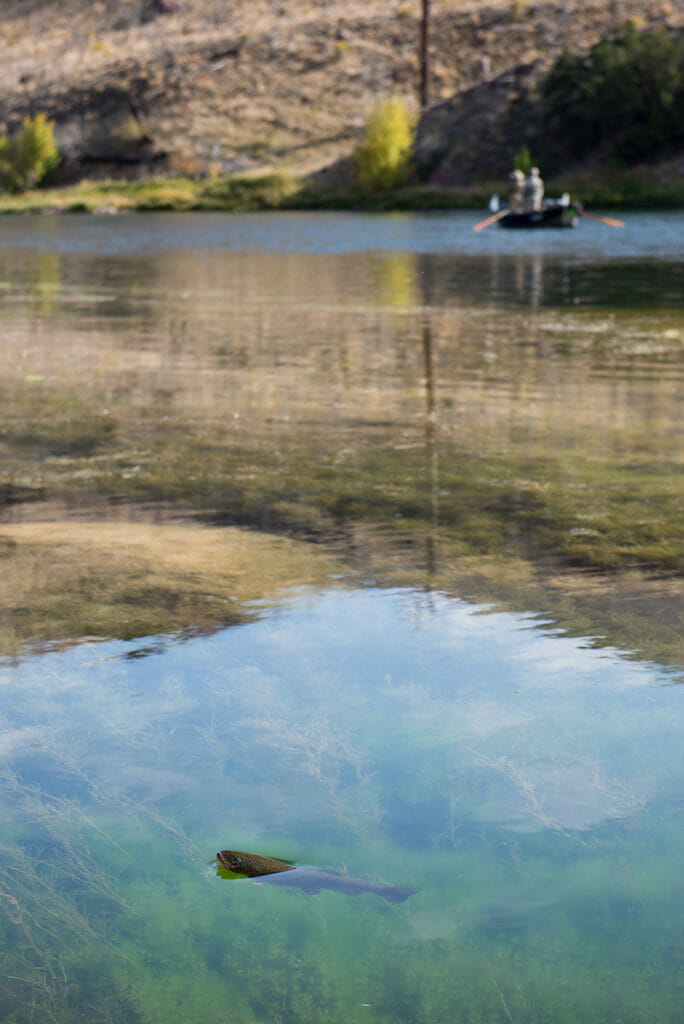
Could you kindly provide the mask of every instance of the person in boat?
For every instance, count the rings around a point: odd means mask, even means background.
[[[541,209],[544,192],[544,184],[537,167],[532,167],[529,174],[525,179],[523,184],[524,208],[525,212],[539,211]]]
[[[509,210],[512,212],[522,212],[524,204],[524,194],[523,190],[524,182],[524,176],[521,170],[515,169],[508,175],[508,188]]]

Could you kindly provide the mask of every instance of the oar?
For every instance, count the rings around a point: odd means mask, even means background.
[[[626,226],[624,221],[618,219],[592,214],[583,209],[582,208],[580,215],[606,224],[615,227],[624,227]]]
[[[472,230],[475,231],[479,231],[494,223],[505,216],[510,211],[508,207],[505,208],[496,213],[475,225]]]

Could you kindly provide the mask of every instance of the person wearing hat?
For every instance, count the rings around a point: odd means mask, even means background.
[[[541,208],[544,191],[544,184],[537,167],[532,167],[529,174],[525,179],[523,184],[524,208],[526,212],[539,211]]]
[[[524,178],[522,171],[515,169],[508,175],[508,186],[509,208],[511,212],[521,212],[524,204],[524,194],[523,192]]]

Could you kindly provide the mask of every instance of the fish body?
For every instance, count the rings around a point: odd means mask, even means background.
[[[233,850],[223,850],[216,854],[218,863],[224,868],[232,872],[250,877],[259,877],[281,872],[294,870],[293,866],[282,861],[243,851]]]
[[[314,895],[325,889],[351,894],[372,893],[395,903],[403,902],[411,895],[421,891],[417,888],[413,888],[374,884],[333,870],[314,867],[296,867],[291,874],[267,876],[262,880],[266,883],[296,887],[309,894]]]
[[[349,876],[334,870],[306,866],[296,867],[277,860],[243,852],[224,850],[217,854],[217,860],[220,866],[235,873],[245,875],[254,879],[260,879],[260,883],[265,883],[298,888],[310,895],[318,894],[323,888],[348,894],[373,893],[393,903],[403,902],[411,895],[417,893],[421,889],[375,884]]]

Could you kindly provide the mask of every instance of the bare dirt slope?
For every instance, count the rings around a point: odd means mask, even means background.
[[[401,95],[416,107],[420,0],[192,0],[3,0],[0,9],[0,124],[11,128],[23,114],[45,109],[55,119],[60,143],[72,175],[136,174],[173,170],[191,173],[283,167],[302,172],[323,166],[352,150],[369,110],[386,94]],[[629,17],[644,25],[684,23],[684,6],[665,0],[569,0],[565,4],[521,0],[432,0],[432,96],[435,103],[527,62],[546,68],[563,48],[584,49],[603,36],[618,33]],[[172,13],[158,13],[159,5],[174,8]]]

